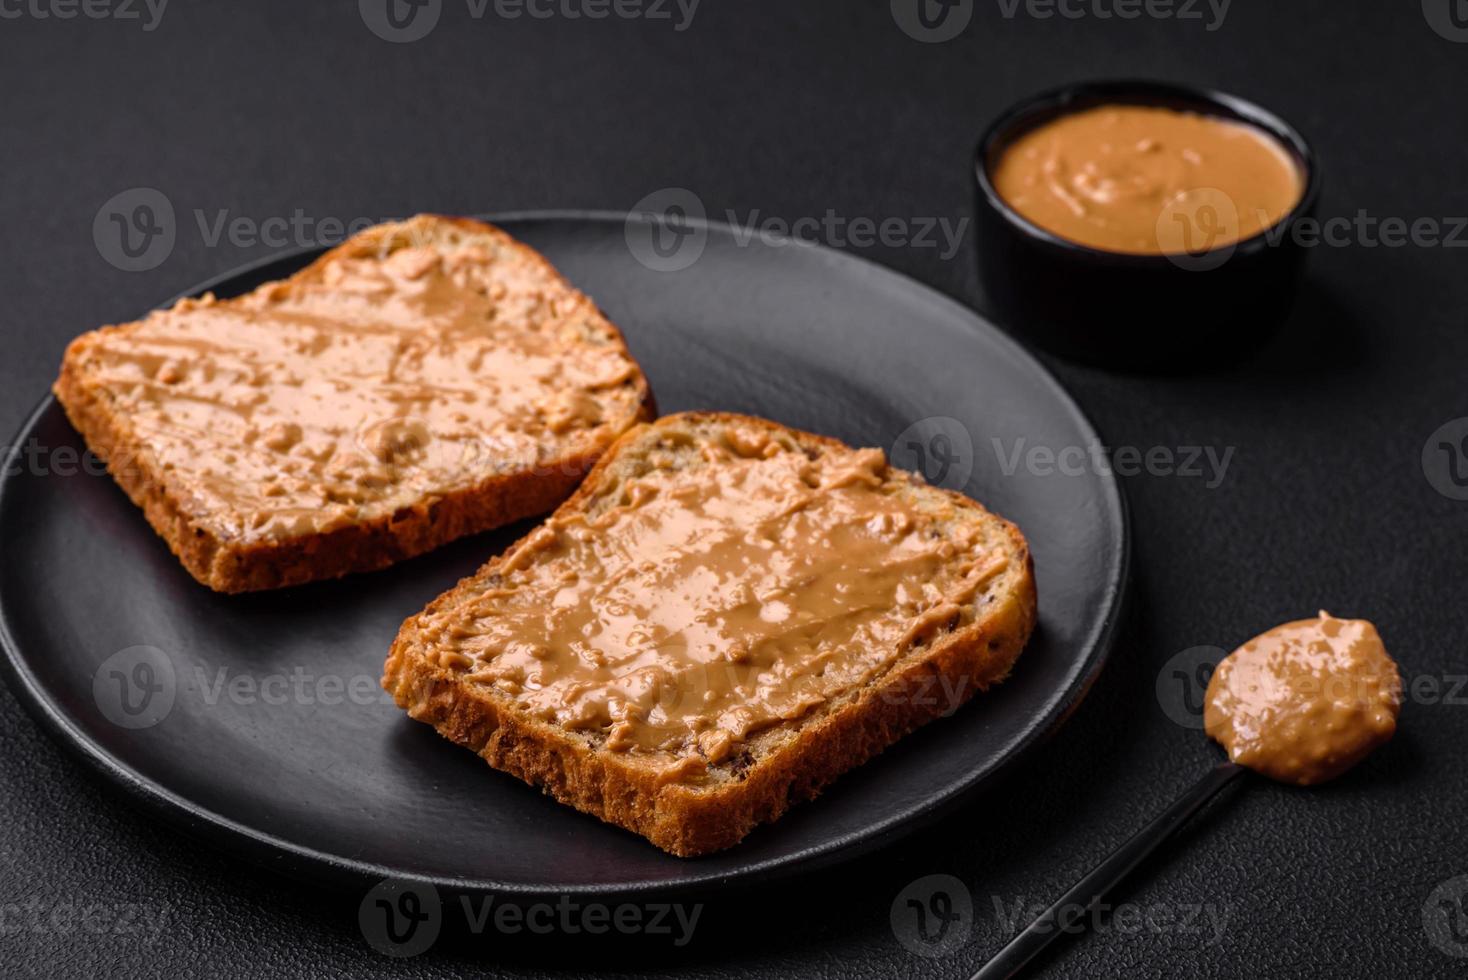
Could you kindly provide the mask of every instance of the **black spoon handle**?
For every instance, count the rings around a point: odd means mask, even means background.
[[[1222,763],[1207,774],[1164,812],[1128,840],[1103,862],[1079,881],[975,974],[971,980],[1006,980],[1014,976],[1058,935],[1076,931],[1075,924],[1080,920],[1135,868],[1223,789],[1248,770],[1234,763]]]

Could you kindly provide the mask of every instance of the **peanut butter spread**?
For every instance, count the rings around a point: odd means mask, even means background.
[[[1108,105],[1061,116],[1021,136],[999,156],[990,173],[998,195],[1029,221],[1067,240],[1107,251],[1142,254],[1199,252],[1248,238],[1278,222],[1299,200],[1304,190],[1299,168],[1274,136],[1242,123],[1162,107]]]
[[[1337,777],[1393,736],[1403,691],[1396,664],[1387,653],[1373,624],[1363,620],[1340,620],[1322,611],[1318,618],[1285,623],[1249,641],[1218,664],[1206,694],[1205,725],[1208,734],[1226,748],[1232,760],[1280,781],[1307,786]]]
[[[489,589],[425,621],[425,646],[440,651],[440,663],[500,692],[546,722],[604,737],[606,749],[650,757],[665,780],[698,781],[712,765],[730,760],[753,734],[799,717],[867,682],[939,630],[972,618],[976,595],[1006,564],[986,546],[972,523],[920,511],[902,495],[908,481],[890,472],[880,449],[830,450],[812,457],[756,431],[736,428],[702,449],[702,461],[682,466],[654,459],[647,471],[625,481],[604,508],[557,515],[508,554]]]
[[[467,235],[429,245],[390,241],[379,254],[337,253],[287,281],[270,283],[236,300],[190,299],[135,324],[92,334],[83,364],[85,383],[131,426],[155,474],[172,483],[197,518],[232,539],[294,537],[384,515],[492,477],[560,459],[568,449],[601,449],[636,414],[638,368],[590,301],[563,281],[540,257],[503,236]]]

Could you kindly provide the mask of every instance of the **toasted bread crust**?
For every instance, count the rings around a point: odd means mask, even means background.
[[[226,594],[286,587],[381,568],[440,547],[450,541],[549,511],[567,497],[596,462],[607,445],[591,446],[536,464],[533,468],[490,476],[477,484],[420,500],[394,513],[358,521],[324,533],[251,542],[228,539],[190,514],[181,495],[134,437],[125,417],[113,410],[86,379],[83,364],[86,348],[95,336],[126,328],[127,324],[83,335],[68,347],[54,391],[70,421],[188,571],[203,584]],[[403,235],[419,241],[453,233],[492,234],[534,260],[548,280],[565,282],[548,260],[493,226],[463,218],[421,215],[409,221],[370,228],[329,251],[286,281],[316,276],[337,255],[377,255],[392,235]],[[639,371],[635,382],[638,398],[636,415],[619,421],[623,429],[656,416],[655,402],[645,376]],[[627,346],[619,330],[603,317],[602,322],[625,355]]]
[[[956,702],[930,696],[933,690],[956,691],[959,704],[1007,676],[1037,620],[1032,560],[1020,531],[959,493],[923,486],[920,492],[940,495],[975,519],[993,522],[1010,551],[1012,582],[1006,593],[984,607],[972,622],[902,656],[877,681],[814,712],[799,724],[793,736],[771,739],[753,762],[730,778],[708,786],[663,782],[655,770],[520,710],[513,702],[483,692],[429,657],[416,632],[421,618],[453,605],[499,568],[501,555],[405,623],[387,658],[382,684],[411,717],[434,726],[444,737],[476,752],[493,766],[542,788],[559,801],[641,835],[670,853],[687,858],[731,847],[759,824],[775,820],[795,802],[812,799],[836,777],[868,760],[912,730],[953,710]],[[793,435],[804,448],[817,451],[843,447],[842,443],[761,420],[723,413],[692,413],[663,419],[656,426],[734,423],[761,426]],[[586,509],[625,449],[635,443],[648,429],[641,426],[620,438],[562,510]]]

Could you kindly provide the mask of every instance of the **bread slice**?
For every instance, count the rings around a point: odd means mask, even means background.
[[[649,386],[617,329],[540,254],[491,225],[460,218],[425,215],[364,230],[290,277],[233,299],[189,298],[139,321],[92,331],[69,345],[54,390],[68,416],[190,573],[217,592],[240,592],[281,587],[384,567],[455,539],[550,510],[567,497],[615,438],[655,413]]]
[[[693,856],[726,848],[917,728],[1006,677],[1036,623],[1036,595],[1029,549],[1018,529],[961,494],[928,486],[920,476],[887,466],[882,453],[736,414],[688,413],[638,427],[620,438],[573,496],[542,526],[404,623],[386,661],[383,684],[410,716],[562,802],[639,834],[674,855]]]

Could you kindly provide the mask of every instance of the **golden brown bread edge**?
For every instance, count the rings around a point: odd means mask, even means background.
[[[536,464],[533,469],[491,476],[477,484],[427,499],[393,513],[318,534],[246,544],[225,538],[193,519],[161,473],[151,465],[148,452],[128,437],[126,423],[80,379],[78,365],[85,343],[95,334],[123,329],[125,324],[85,334],[69,344],[53,391],[70,421],[190,574],[201,583],[220,593],[240,593],[280,588],[380,569],[435,549],[459,538],[551,511],[575,489],[605,449],[591,450]],[[549,280],[566,281],[544,256],[492,225],[460,217],[420,215],[407,221],[368,228],[321,256],[285,281],[313,276],[330,260],[343,254],[377,253],[388,234],[431,237],[446,230],[498,236],[534,257]],[[628,426],[656,417],[655,401],[645,375],[638,370],[639,410]],[[618,346],[627,354],[624,336],[603,314]]]
[[[454,604],[519,547],[518,542],[405,622],[386,659],[382,684],[412,718],[432,725],[446,738],[477,753],[494,767],[541,788],[558,801],[643,836],[676,856],[691,857],[729,848],[757,826],[777,819],[794,803],[813,799],[837,777],[869,760],[915,728],[944,715],[1008,675],[1036,623],[1036,595],[1031,554],[1019,529],[961,494],[922,484],[924,491],[943,495],[978,519],[996,521],[1020,567],[1016,588],[969,624],[901,657],[878,681],[833,702],[802,721],[794,736],[772,739],[757,760],[728,780],[701,786],[659,782],[656,772],[622,755],[597,748],[590,739],[534,717],[509,702],[462,683],[455,672],[428,661],[414,641],[418,618]],[[755,425],[793,435],[802,446],[818,450],[848,447],[836,440],[788,428],[769,421],[725,413],[687,413],[663,418],[654,427],[690,421]],[[648,431],[645,424],[622,435],[558,512],[584,508],[599,491],[600,479],[622,451]],[[934,697],[938,691],[956,691],[955,697]]]

